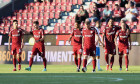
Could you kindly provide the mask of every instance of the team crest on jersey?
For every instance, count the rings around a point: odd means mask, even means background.
[[[93,33],[93,31],[90,32]]]
[[[40,34],[40,32],[37,33]]]

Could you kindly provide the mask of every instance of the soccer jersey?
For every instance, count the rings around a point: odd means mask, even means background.
[[[73,46],[82,45],[82,29],[75,29],[77,28],[73,29],[73,32],[71,34],[73,37]]]
[[[83,33],[84,41],[84,49],[85,47],[88,48],[96,46],[95,45],[95,34],[98,34],[96,29],[92,27],[90,28],[92,29],[83,29]]]
[[[40,40],[44,35],[44,30],[40,28],[41,29],[35,30],[35,29],[30,33],[32,33],[35,40]],[[43,41],[35,42],[34,46],[35,45],[44,45],[44,39]]]
[[[110,44],[114,43],[114,40],[116,32],[120,29],[120,27],[114,26],[111,28],[110,29],[108,25],[104,30],[103,32],[105,36],[105,45],[108,44],[112,43]]]
[[[23,33],[22,29],[18,28],[19,29],[12,29],[9,34],[9,37],[12,38],[12,46],[13,46],[17,47],[18,45],[18,47],[21,46],[21,38],[23,34]]]
[[[127,28],[125,31],[119,30],[116,34],[117,37],[119,37],[119,48],[125,47],[123,48],[128,48],[129,44],[128,43],[128,38],[130,37],[130,33],[126,30],[128,30]]]

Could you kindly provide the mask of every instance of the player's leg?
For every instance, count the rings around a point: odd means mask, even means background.
[[[114,43],[111,49],[110,47],[110,52],[111,56],[110,61],[110,71],[112,71],[112,69],[114,62],[114,55],[116,54],[116,50],[115,45]]]
[[[22,51],[20,47],[19,46],[16,50],[17,54],[18,66],[18,70],[21,70],[21,55]]]
[[[126,71],[128,71],[128,65],[129,63],[128,54],[125,54],[125,59]]]
[[[114,63],[114,56],[115,55],[111,54],[110,63],[110,69],[112,72],[112,68]]]
[[[14,67],[13,71],[16,71],[16,50],[12,45],[11,55],[13,55],[13,63]]]
[[[83,66],[82,71],[85,72],[88,70],[86,68],[87,62],[88,55],[84,55],[83,58]]]
[[[21,55],[19,54],[17,54],[18,66],[18,70],[21,70]]]
[[[122,70],[122,61],[123,55],[119,55],[119,59],[120,71]]]
[[[13,71],[16,71],[16,54],[13,54],[13,63],[14,67]]]
[[[78,67],[78,59],[76,58],[78,58],[77,54],[72,55],[74,56],[74,61],[76,66]]]
[[[87,66],[92,62],[92,57],[88,59],[86,67]]]
[[[96,59],[97,63],[98,71],[102,71],[102,69],[100,67],[100,48],[98,47],[96,47]]]
[[[81,60],[81,54],[78,54],[78,65],[77,72],[80,72]]]
[[[92,56],[93,61],[92,59],[93,68],[93,72],[95,72],[96,66],[96,56]]]
[[[35,46],[35,44],[33,47],[31,56],[29,62],[29,67],[24,69],[30,71],[31,71],[31,69],[33,62],[33,56],[34,58],[35,54],[36,56],[39,51]]]
[[[107,53],[105,53],[105,57],[106,65],[106,70],[109,70],[109,54]]]
[[[122,63],[123,53],[124,55],[123,49],[119,48],[118,49],[119,59],[120,71],[122,70]]]
[[[43,59],[43,63],[44,67],[43,71],[47,71],[46,67],[47,63],[47,61],[44,55],[42,58]]]

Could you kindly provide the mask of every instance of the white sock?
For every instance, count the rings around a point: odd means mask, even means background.
[[[100,68],[100,59],[96,59],[97,61],[97,67],[99,71]]]
[[[88,61],[86,66],[87,66],[92,62],[92,58],[91,57]]]

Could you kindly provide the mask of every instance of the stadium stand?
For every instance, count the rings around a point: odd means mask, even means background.
[[[38,20],[41,27],[45,29],[45,34],[67,34],[71,33],[71,31],[74,27],[75,20],[75,16],[77,12],[78,10],[79,12],[80,5],[83,5],[86,10],[89,10],[89,8],[93,8],[93,4],[92,0],[55,0],[51,3],[46,1],[41,3],[42,2],[34,2],[25,4],[25,8],[19,10],[15,10],[11,16],[1,18],[0,21],[1,21],[0,28],[5,30],[1,30],[1,33],[8,33],[10,29],[12,26],[12,20],[17,19],[19,22],[19,27],[23,28],[21,29],[25,29],[29,31],[31,30],[28,28],[32,28],[32,22]],[[130,23],[128,21],[128,25],[130,26],[132,33],[140,33],[140,22],[136,22]],[[108,3],[105,4],[108,5],[110,10],[112,11],[114,8],[115,4],[116,4],[120,3],[116,0],[114,0],[106,2]],[[102,31],[105,27],[106,26],[106,22],[103,22],[101,26],[101,34],[102,32]],[[99,7],[101,8],[98,8],[101,13],[101,17],[100,20],[102,17],[102,12],[104,9],[104,7]],[[124,14],[125,11],[125,8],[123,7],[120,8]],[[120,25],[119,22],[115,22],[114,24],[116,25]],[[140,7],[136,7],[139,12],[140,15]],[[90,24],[93,26],[96,24],[93,22]],[[138,21],[140,18],[139,14],[137,17]],[[93,14],[89,13],[89,17],[90,16]]]

